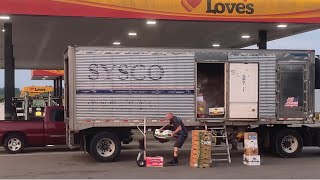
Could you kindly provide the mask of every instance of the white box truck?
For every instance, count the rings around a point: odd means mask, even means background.
[[[135,48],[83,47],[69,47],[65,54],[65,118],[67,130],[67,142],[70,148],[81,146],[87,151],[98,161],[113,161],[119,156],[121,149],[121,143],[129,143],[133,140],[131,131],[147,117],[148,127],[159,127],[167,123],[162,120],[166,112],[172,112],[181,118],[186,126],[191,129],[206,126],[215,126],[222,123],[227,124],[228,130],[241,129],[246,129],[250,126],[257,126],[252,130],[259,133],[259,141],[260,149],[269,150],[283,157],[290,157],[299,153],[303,146],[320,146],[320,130],[306,126],[314,124],[315,58],[314,51],[266,50],[235,50],[163,49]]]

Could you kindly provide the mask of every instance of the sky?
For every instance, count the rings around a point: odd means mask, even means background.
[[[316,30],[314,31],[308,32],[301,34],[284,38],[268,42],[268,49],[288,49],[297,50],[295,49],[302,50],[316,50],[316,54],[320,54],[320,30]],[[36,85],[49,85],[53,86],[53,81],[34,80],[31,80],[31,70],[16,70],[15,75],[15,84],[16,88],[21,88],[25,86]],[[0,88],[4,87],[4,70],[0,70]],[[249,49],[257,49],[257,46],[249,46],[251,47],[246,47]]]

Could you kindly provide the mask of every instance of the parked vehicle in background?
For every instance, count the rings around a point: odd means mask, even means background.
[[[121,141],[128,144],[131,140],[131,129],[135,129],[137,124],[142,122],[147,117],[147,127],[161,127],[165,122],[161,120],[167,112],[172,112],[182,118],[186,126],[191,129],[205,126],[216,126],[222,123],[226,124],[229,132],[246,130],[251,126],[258,126],[250,130],[259,132],[259,145],[261,150],[270,151],[282,157],[291,157],[297,155],[301,150],[303,146],[320,146],[320,129],[306,126],[315,123],[314,118],[315,105],[314,101],[315,81],[315,56],[314,51],[268,50],[221,50],[167,49],[87,47],[69,47],[65,55],[65,114],[67,133],[67,143],[70,148],[83,147],[98,161],[113,161],[118,158],[121,150]]]
[[[28,120],[18,120],[0,121],[0,144],[5,147],[6,152],[13,154],[19,153],[23,151],[27,147],[43,147],[53,145],[66,145],[66,135],[64,119],[64,111],[62,106],[54,106],[52,107],[47,107],[45,110],[45,117],[34,117],[34,119]]]

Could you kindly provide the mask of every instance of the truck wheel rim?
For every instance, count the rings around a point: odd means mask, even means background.
[[[12,151],[18,151],[22,146],[21,140],[17,138],[13,138],[9,140],[8,143],[8,148]]]
[[[289,136],[285,136],[282,141],[281,144],[281,146],[284,152],[285,151],[287,153],[294,153],[298,148],[299,143],[298,142],[297,138],[293,137],[295,136],[287,135]]]
[[[97,152],[98,152],[100,156],[104,157],[108,157],[112,155],[115,151],[115,144],[111,139],[107,138],[104,138],[102,139],[98,142],[96,146],[97,150]]]

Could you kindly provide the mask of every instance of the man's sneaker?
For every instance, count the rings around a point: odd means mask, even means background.
[[[178,165],[178,161],[172,160],[166,163],[171,166],[175,166]]]

